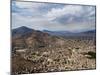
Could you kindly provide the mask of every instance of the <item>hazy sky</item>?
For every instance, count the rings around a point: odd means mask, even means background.
[[[95,6],[88,6],[76,5],[60,4],[48,3],[44,3],[28,2],[19,2],[13,1],[12,4],[12,28],[16,28],[21,26],[25,26],[38,30],[45,30],[43,29],[47,30],[56,31],[56,30],[61,31],[81,32],[84,31],[91,30],[95,29]]]

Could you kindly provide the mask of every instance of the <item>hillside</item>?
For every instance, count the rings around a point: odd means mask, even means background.
[[[57,41],[60,40],[58,37],[52,36],[47,33],[36,30],[30,29],[26,27],[22,27],[12,30],[12,40],[13,50],[17,48],[19,49],[28,48],[32,48],[33,49],[34,48],[43,47],[51,45],[54,45],[54,43],[57,44]]]
[[[83,36],[85,37],[81,36],[78,37],[74,35],[73,38],[64,38],[60,36],[55,36],[50,34],[46,32],[30,29],[26,27],[21,27],[14,30],[14,37],[12,34],[12,75],[24,74],[35,73],[50,72],[65,71],[72,70],[95,69],[96,67],[96,41],[94,37],[96,36],[94,34],[93,37]],[[87,39],[87,37],[90,38],[92,39]]]

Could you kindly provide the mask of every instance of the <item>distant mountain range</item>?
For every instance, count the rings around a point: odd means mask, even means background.
[[[75,33],[67,31],[53,31],[43,30],[43,32],[45,32],[51,35],[62,36],[77,36],[88,35],[86,36],[91,35],[95,35],[96,31],[97,30],[93,30],[81,32]]]
[[[67,38],[65,37],[72,38],[77,38],[77,39],[81,37],[83,38],[83,35],[86,39],[86,37],[90,38],[91,36],[94,37],[95,36],[95,32],[97,31],[93,30],[85,32],[77,33],[73,33],[66,31],[51,31],[45,30],[41,31],[32,29],[24,26],[14,29],[12,29],[12,49],[15,50],[15,48],[20,48],[18,49],[23,48],[29,48],[42,47],[50,45],[48,44],[52,45],[56,45],[59,44],[57,45],[61,44],[57,42],[61,41],[60,42],[62,41],[63,43],[64,41],[66,39]],[[62,39],[60,38],[62,37],[66,38],[64,39]]]
[[[95,29],[93,30],[82,32],[80,33],[96,33],[96,30]]]
[[[43,30],[43,32],[46,32],[52,35],[61,35],[70,34],[72,32],[64,31],[55,31]]]
[[[12,30],[12,35],[13,37],[17,35],[18,36],[19,35],[20,36],[21,35],[22,36],[31,34],[36,31],[38,32],[47,33],[54,36],[75,36],[76,35],[77,36],[81,36],[85,35],[89,36],[87,35],[91,36],[89,35],[95,35],[96,34],[96,30],[91,30],[77,33],[73,33],[68,31],[53,31],[45,30],[41,31],[32,29],[24,26],[17,28]]]

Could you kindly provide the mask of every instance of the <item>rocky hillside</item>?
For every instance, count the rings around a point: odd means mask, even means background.
[[[50,34],[41,31],[30,29],[26,27],[19,27],[21,28],[13,29],[12,32],[12,49],[14,50],[18,49],[22,49],[26,48],[33,49],[34,48],[35,49],[36,48],[48,46],[53,45],[61,44],[61,43],[65,41],[63,40],[58,37],[49,35]]]
[[[30,29],[26,27],[21,27],[11,31],[14,31],[14,35],[12,35],[12,75],[25,74],[36,73],[49,72],[66,71],[71,70],[94,69],[96,68],[96,42],[95,38],[92,38],[96,36],[91,37],[91,39],[87,39],[87,36],[76,37],[76,36],[72,38],[67,38],[59,36],[53,36],[48,33],[36,30]],[[89,36],[88,38],[90,38]]]

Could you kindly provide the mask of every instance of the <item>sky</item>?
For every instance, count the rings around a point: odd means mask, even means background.
[[[49,3],[31,2],[26,2],[22,1],[24,2],[18,1],[12,1],[12,29],[17,28],[23,26],[24,26],[37,30],[42,30],[59,31],[64,31],[77,32],[81,32],[90,30],[94,30],[95,28],[95,17],[96,19],[95,12],[96,14],[95,10],[95,6],[76,5],[66,4]]]

